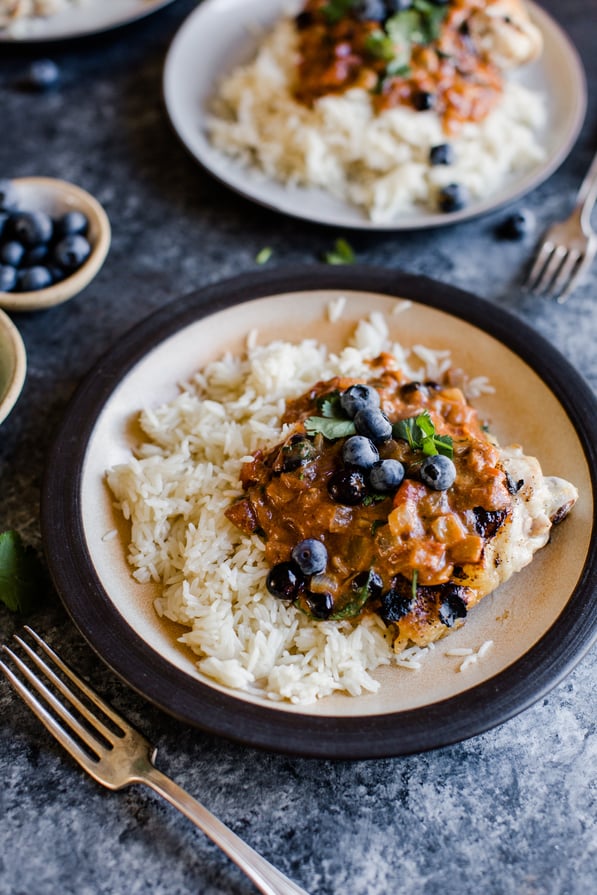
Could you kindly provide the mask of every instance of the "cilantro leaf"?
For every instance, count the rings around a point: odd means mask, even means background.
[[[15,531],[7,531],[0,534],[0,599],[9,610],[26,614],[32,613],[43,596],[44,570],[35,551],[31,546],[25,546],[19,534]]]
[[[339,620],[353,618],[359,614],[365,605],[371,595],[370,586],[371,579],[374,573],[371,569],[363,586],[354,591],[355,595],[353,599],[349,601],[342,607],[328,617],[333,620]]]
[[[417,568],[413,572],[411,587],[411,591],[412,599],[416,601],[417,594],[418,572]]]
[[[368,53],[375,58],[384,60],[388,62],[394,61],[395,53],[395,49],[394,44],[390,36],[380,29],[378,29],[368,34],[365,40],[365,48]]]
[[[355,426],[353,421],[348,419],[342,419],[335,417],[319,417],[313,416],[306,419],[304,424],[307,434],[312,435],[320,433],[329,440],[333,440],[355,434],[356,432]]]
[[[273,250],[270,246],[266,246],[260,250],[257,254],[255,258],[255,263],[259,265],[264,265],[269,261],[273,254]]]
[[[429,456],[440,454],[452,458],[453,454],[453,438],[448,435],[438,435],[428,410],[426,410],[414,417],[399,421],[392,426],[393,438],[406,440],[413,451],[421,451],[424,455]]]
[[[322,417],[330,418],[345,419],[346,417],[341,408],[340,401],[340,391],[334,391],[323,396],[318,400],[317,405]]]
[[[355,5],[355,0],[328,0],[325,6],[321,7],[321,11],[329,23],[334,24],[340,21],[351,9]]]
[[[326,252],[323,259],[329,264],[334,265],[352,264],[356,261],[354,251],[348,242],[344,238],[339,238],[335,241],[334,250]]]

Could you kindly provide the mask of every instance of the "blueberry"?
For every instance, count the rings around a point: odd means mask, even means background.
[[[312,442],[304,436],[300,435],[294,435],[287,444],[282,447],[282,468],[284,472],[289,472],[299,468],[313,459],[316,455],[316,450]]]
[[[324,620],[329,618],[334,606],[333,596],[328,592],[317,593],[307,592],[306,598],[310,611],[313,617]]]
[[[37,90],[45,90],[55,86],[58,81],[60,76],[60,72],[56,63],[49,59],[39,59],[30,64],[26,79],[26,84],[31,88]]]
[[[22,261],[22,267],[28,267],[38,265],[46,260],[49,252],[49,245],[46,243],[41,243],[32,247],[26,251]]]
[[[352,419],[360,410],[369,409],[376,409],[380,407],[380,396],[376,389],[370,386],[363,384],[357,384],[350,387],[343,392],[340,397],[340,404],[345,413]]]
[[[413,0],[385,0],[385,4],[388,16],[390,16],[396,13],[404,11],[411,8],[413,4]]]
[[[80,267],[90,255],[91,249],[90,245],[87,239],[79,234],[65,236],[55,247],[53,257],[56,263],[67,271],[72,271]]]
[[[25,247],[19,242],[12,240],[0,245],[0,262],[13,267],[18,267],[21,263],[25,254]]]
[[[367,587],[369,598],[380,598],[383,588],[383,582],[379,574],[372,570],[369,571],[365,570],[354,577],[351,583],[351,587],[353,591],[358,592]]]
[[[73,210],[66,213],[55,222],[55,232],[56,236],[60,237],[68,235],[79,234],[86,235],[89,223],[85,214],[77,210]]]
[[[435,95],[427,91],[419,91],[413,94],[412,101],[414,106],[417,111],[426,111],[432,109],[435,105]]]
[[[316,575],[324,571],[326,567],[328,558],[327,550],[322,542],[314,538],[307,538],[296,545],[292,551],[292,558],[304,575]]]
[[[452,165],[454,162],[454,153],[453,146],[448,143],[443,143],[431,147],[429,155],[429,161],[432,166],[447,165]]]
[[[466,604],[462,596],[459,592],[459,588],[452,586],[446,594],[442,597],[442,601],[439,610],[439,620],[447,627],[452,627],[459,618],[465,618],[467,614],[467,609]]]
[[[295,23],[297,30],[304,30],[312,25],[314,21],[313,14],[307,11],[302,11],[295,16]]]
[[[302,574],[298,568],[294,563],[286,562],[282,562],[273,566],[268,575],[266,581],[266,586],[269,592],[274,596],[280,599],[291,601],[295,600],[304,588],[305,583]]]
[[[410,612],[413,607],[413,603],[412,594],[404,588],[393,587],[382,595],[380,613],[381,617],[386,624],[395,623]]]
[[[360,411],[355,415],[354,422],[357,433],[368,438],[376,444],[379,444],[389,440],[392,436],[392,426],[386,415],[380,410],[371,410],[366,408]]]
[[[331,497],[335,502],[350,506],[354,506],[361,503],[367,494],[367,488],[364,476],[362,471],[356,468],[343,468],[333,474],[328,483],[328,491]]]
[[[9,212],[0,210],[0,238],[1,238],[5,228],[10,218]]]
[[[22,292],[37,291],[46,288],[52,284],[52,277],[48,268],[41,266],[34,266],[20,271],[18,277],[18,290]]]
[[[17,281],[17,271],[14,267],[7,265],[0,265],[0,292],[10,292],[15,288]]]
[[[448,213],[460,210],[468,205],[469,199],[468,190],[462,184],[452,183],[441,189],[439,195],[438,203],[441,211]]]
[[[454,483],[456,476],[456,469],[454,463],[449,457],[437,454],[426,458],[423,462],[420,468],[420,473],[421,479],[425,484],[434,489],[440,491],[449,489]]]
[[[26,211],[15,213],[12,217],[10,223],[11,234],[26,247],[30,247],[42,243],[46,243],[51,239],[53,232],[53,222],[49,215],[42,211]]]
[[[52,278],[52,282],[55,283],[59,282],[65,279],[67,275],[61,268],[55,265],[49,264],[48,269]]]
[[[404,478],[405,471],[403,465],[400,461],[393,459],[385,459],[377,462],[371,469],[369,475],[369,481],[371,486],[377,491],[388,492],[397,490]]]
[[[379,453],[377,449],[370,439],[360,435],[355,435],[347,439],[342,448],[342,455],[343,461],[347,464],[353,465],[363,469],[367,469],[373,466],[379,459]]]
[[[515,241],[520,240],[534,229],[534,215],[529,211],[523,209],[512,214],[503,221],[498,228],[498,235],[502,238]]]
[[[17,194],[16,189],[12,181],[8,179],[0,179],[0,209],[7,210],[13,210],[17,204]]]
[[[354,12],[358,19],[362,21],[384,21],[387,15],[385,4],[382,0],[357,0],[353,5]]]

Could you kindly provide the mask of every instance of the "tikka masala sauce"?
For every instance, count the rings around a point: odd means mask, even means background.
[[[245,495],[228,509],[227,517],[244,532],[256,532],[264,539],[266,560],[271,566],[290,561],[292,548],[307,537],[322,540],[329,557],[325,573],[314,577],[309,586],[313,592],[325,591],[334,607],[331,617],[342,617],[355,592],[355,583],[372,571],[381,579],[383,591],[394,589],[407,602],[418,593],[421,611],[434,603],[436,616],[444,597],[456,596],[460,606],[459,616],[465,615],[470,596],[467,588],[455,586],[464,566],[481,563],[486,542],[493,537],[511,512],[513,487],[500,462],[500,455],[481,425],[476,410],[467,403],[460,388],[450,384],[450,373],[443,384],[406,381],[390,356],[384,354],[372,362],[372,378],[366,381],[380,393],[381,407],[392,423],[415,417],[427,409],[438,434],[452,436],[456,480],[446,491],[436,491],[424,484],[417,474],[424,456],[402,439],[392,439],[378,446],[381,459],[395,458],[405,466],[405,478],[394,494],[368,493],[356,506],[343,503],[330,494],[330,482],[343,465],[342,448],[345,438],[329,440],[320,434],[309,437],[305,430],[305,419],[318,415],[322,398],[339,393],[361,380],[337,378],[317,383],[299,399],[288,401],[283,422],[294,424],[284,442],[266,451],[258,451],[242,468],[241,479]],[[369,600],[358,612],[376,610],[376,600]],[[302,449],[297,466],[297,448]]]
[[[408,63],[396,74],[388,74],[388,61],[378,57],[369,49],[372,36],[380,33],[381,23],[359,18],[349,10],[338,21],[330,22],[323,11],[327,0],[308,0],[304,11],[296,19],[299,38],[299,62],[295,95],[298,100],[308,105],[324,95],[342,93],[353,88],[361,88],[371,92],[374,105],[378,112],[404,104],[420,111],[432,108],[439,114],[447,133],[456,132],[464,122],[476,122],[485,118],[499,100],[503,91],[503,79],[500,69],[478,50],[469,36],[467,20],[473,12],[483,7],[481,0],[453,0],[447,7],[437,38],[427,43],[411,43]]]

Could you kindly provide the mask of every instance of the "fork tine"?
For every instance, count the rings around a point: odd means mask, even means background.
[[[539,248],[535,261],[526,281],[525,286],[528,290],[532,291],[542,272],[549,260],[554,249],[554,245],[550,240],[545,240]]]
[[[106,748],[91,732],[80,723],[56,697],[41,679],[37,677],[27,665],[7,646],[3,645],[2,650],[7,654],[26,680],[37,692],[59,717],[82,741],[99,759]],[[41,659],[36,663],[45,675],[49,671],[48,677],[54,684],[57,679]],[[68,687],[63,685],[60,689],[64,696],[69,700],[76,701],[76,697],[70,692]],[[23,647],[23,642],[16,636],[15,638]],[[68,736],[67,731],[62,727],[63,735]]]
[[[20,680],[0,658],[0,668],[18,694],[46,728],[77,762],[90,772],[95,762],[63,728],[42,703]]]
[[[553,281],[550,291],[551,295],[556,298],[565,291],[570,279],[574,276],[574,272],[579,262],[582,258],[581,253],[575,249],[571,249],[565,257],[559,270]]]
[[[561,303],[565,302],[568,297],[581,279],[585,272],[591,264],[597,251],[597,246],[590,246],[580,260],[570,278],[567,285],[557,298],[557,302]]]
[[[533,292],[540,294],[549,291],[552,282],[558,273],[567,253],[567,249],[560,245],[554,247],[553,251],[538,280],[532,289]]]
[[[65,675],[71,681],[75,684],[82,693],[107,717],[125,734],[130,727],[120,715],[115,712],[108,703],[104,702],[93,689],[88,686],[34,630],[25,624],[24,629],[44,652]],[[99,720],[96,715],[84,714],[89,711],[73,694],[78,710],[94,723]],[[110,730],[106,727],[106,735],[111,734]],[[61,681],[56,685],[60,688]]]

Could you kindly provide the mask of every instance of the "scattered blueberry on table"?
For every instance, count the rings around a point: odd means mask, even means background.
[[[0,292],[30,292],[46,288],[65,279],[81,267],[91,254],[91,247],[88,237],[89,220],[80,210],[71,210],[56,218],[36,209],[25,209],[18,206],[16,193],[9,180],[0,180]]]
[[[58,66],[53,60],[45,58],[33,61],[30,65],[25,78],[24,83],[27,88],[38,91],[44,91],[56,86],[60,78],[60,71]]]
[[[497,234],[500,238],[515,241],[521,240],[534,229],[535,221],[533,213],[525,209],[520,209],[507,216],[498,226],[497,230]]]

